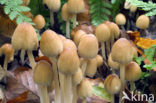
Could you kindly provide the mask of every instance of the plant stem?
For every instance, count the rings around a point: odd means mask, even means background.
[[[87,67],[87,64],[88,60],[84,59],[82,63],[82,69],[81,67],[83,76],[85,76],[85,72]]]
[[[64,82],[64,101],[65,99],[64,103],[72,103],[71,96],[72,98],[72,91],[71,93],[72,89],[72,86],[71,75],[65,75]]]
[[[20,55],[21,61],[23,65],[24,62],[25,50],[23,49],[22,48]]]
[[[54,24],[54,15],[53,11],[50,11],[50,21],[52,27]]]
[[[73,28],[77,27],[76,26],[77,20],[77,14],[74,14],[73,17]]]
[[[69,38],[70,38],[70,20],[67,20],[66,23],[66,37]]]
[[[43,103],[50,103],[49,95],[47,90],[47,86],[38,85],[39,94],[40,98],[40,102]]]
[[[105,44],[106,43],[102,42],[101,43],[102,55],[104,59],[105,60],[106,60],[105,51]]]
[[[78,99],[77,92],[77,86],[75,85],[73,85],[73,96],[72,103],[77,103],[77,97]]]
[[[61,97],[60,92],[59,79],[58,77],[59,73],[58,75],[57,64],[57,59],[52,57],[50,57],[51,62],[53,63],[52,67],[54,72],[54,80],[55,84],[54,82],[55,96],[55,103],[61,103]]]
[[[130,81],[130,90],[133,91],[136,89],[135,84],[133,81]]]
[[[115,97],[114,99],[114,94],[111,94],[111,103],[115,103],[114,101]]]
[[[32,51],[27,51],[28,56],[30,63],[31,66],[34,71],[34,68],[36,64],[35,60],[34,59],[34,55],[33,57]]]

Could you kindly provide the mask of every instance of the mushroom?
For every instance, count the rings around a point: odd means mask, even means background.
[[[73,40],[76,45],[77,46],[78,46],[81,38],[82,37],[87,34],[82,30],[80,30],[76,31],[76,33],[74,35]]]
[[[0,49],[1,55],[4,55],[5,57],[4,61],[3,68],[6,72],[8,63],[14,60],[14,50],[11,44],[6,43],[5,45],[4,43]]]
[[[71,38],[70,35],[70,20],[72,17],[72,15],[68,12],[67,7],[68,6],[67,3],[65,3],[62,8],[61,15],[63,20],[66,21],[66,36],[67,38]]]
[[[96,27],[95,34],[98,40],[99,43],[100,41],[102,50],[102,55],[104,59],[105,60],[106,60],[105,49],[105,42],[108,42],[110,38],[111,34],[110,35],[111,32],[109,28],[106,24],[102,23],[104,24],[101,24]]]
[[[45,21],[44,17],[41,15],[39,13],[36,17],[35,15],[35,19],[34,17],[33,21],[35,24],[35,28],[38,29],[39,32],[45,25],[46,24]]]
[[[83,59],[82,67],[81,67],[83,75],[85,75],[86,67],[87,67],[87,63],[88,59],[95,58],[98,52],[98,42],[96,37],[92,34],[89,34],[87,35],[82,38],[81,38],[80,42],[78,46],[78,52],[79,54]]]
[[[35,62],[34,57],[32,53],[32,51],[37,49],[38,47],[38,42],[37,35],[34,28],[33,27],[33,26],[28,23],[24,22],[20,24],[19,24],[16,28],[13,34],[11,41],[12,45],[15,50],[21,50],[21,54],[20,56],[23,64],[25,52],[26,50],[27,52],[30,63],[32,67],[32,69],[33,69],[36,63]]]
[[[137,63],[132,61],[133,62],[128,63],[125,68],[126,69],[125,72],[125,79],[128,81],[130,81],[130,90],[133,91],[137,88],[135,88],[135,83],[134,82],[138,80],[141,76],[142,72],[140,67]]]
[[[47,88],[50,84],[51,86],[52,79],[52,75],[53,75],[52,71],[51,67],[52,68],[50,64],[47,62],[43,60],[42,60],[38,62],[35,67],[33,77],[35,83],[37,84],[40,98],[41,103],[50,103],[49,95],[48,92]]]
[[[124,26],[126,23],[126,18],[124,14],[120,13],[116,15],[115,19],[115,23],[119,25],[120,27],[121,25],[122,30],[126,31],[125,30]]]
[[[92,94],[92,86],[90,82],[89,83],[89,79],[88,81],[85,77],[77,87],[77,92],[79,97],[83,99],[83,103],[87,103],[86,98],[91,96]]]
[[[137,9],[137,6],[135,6],[131,4],[130,8],[130,12],[133,13],[135,13]]]
[[[101,55],[97,55],[96,57],[97,61],[97,65],[98,67],[102,66],[102,65],[104,61]]]
[[[85,8],[85,4],[83,0],[68,0],[67,5],[68,5],[67,8],[69,13],[73,14],[73,27],[75,28],[76,27],[77,19],[77,14],[83,12]]]
[[[59,0],[43,0],[43,4],[46,4],[47,6],[50,10],[50,21],[52,27],[54,24],[54,12],[56,12],[60,9],[61,3],[61,1]]]
[[[73,50],[77,51],[77,48],[75,44],[72,40],[68,39],[67,39],[63,41],[63,47],[64,49],[69,48],[73,49]]]
[[[72,75],[78,70],[80,63],[78,55],[76,51],[70,48],[66,48],[60,55],[58,59],[58,62],[57,62],[59,73],[60,71],[63,75],[64,73],[64,103],[72,103],[72,98],[71,100],[72,95],[71,90],[72,92]]]
[[[40,44],[40,48],[42,52],[45,56],[49,57],[52,63],[53,63],[52,68],[53,66],[54,78],[54,84],[55,86],[54,85],[55,91],[55,101],[56,103],[60,103],[61,98],[59,87],[59,82],[57,66],[57,58],[59,54],[63,51],[63,44],[60,38],[54,31],[50,30],[46,30],[42,35],[41,37]]]
[[[108,59],[108,64],[111,68],[112,69],[112,73],[115,73],[115,70],[118,70],[120,68],[120,64],[119,63],[112,60],[111,54],[110,52]]]
[[[120,93],[120,101],[122,97],[122,93],[125,87],[125,65],[130,62],[132,61],[134,54],[133,48],[129,41],[128,40],[124,38],[121,38],[117,40],[114,44],[112,48],[111,54],[112,60],[119,63],[120,65],[120,76],[122,84],[122,87]]]
[[[114,95],[120,91],[121,89],[121,81],[117,75],[113,74],[112,74],[108,76],[107,76],[104,82],[104,86],[107,92],[111,94],[111,103],[115,103],[114,98],[115,100]]]
[[[81,68],[80,67],[76,73],[72,75],[72,82],[73,88],[72,86],[73,90],[73,96],[72,103],[77,103],[78,96],[77,93],[77,85],[80,84],[81,80],[82,82],[83,76]]]

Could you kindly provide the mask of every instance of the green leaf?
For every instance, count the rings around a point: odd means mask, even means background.
[[[110,95],[103,87],[93,86],[93,94],[99,97],[103,98],[109,102],[110,100]]]
[[[156,53],[156,45],[153,45],[153,46],[149,48],[144,51],[147,59],[151,62],[154,60],[154,57]]]
[[[23,20],[19,15],[16,20],[17,24],[21,24]]]
[[[151,74],[147,72],[142,72],[141,79],[143,79],[149,77]]]
[[[142,56],[140,57],[135,56],[134,58],[135,62],[139,65],[141,65],[141,62],[145,60],[144,59]]]
[[[116,1],[117,0],[111,0],[111,2],[113,5]]]
[[[15,19],[18,14],[18,12],[17,11],[13,11],[9,14],[9,18],[12,20]]]
[[[18,6],[16,7],[17,11],[22,12],[26,12],[30,11],[30,8],[23,6]]]
[[[4,10],[5,14],[9,14],[10,12],[11,7],[9,6],[5,6]]]

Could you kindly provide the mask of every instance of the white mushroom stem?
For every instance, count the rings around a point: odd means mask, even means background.
[[[57,59],[52,57],[50,57],[51,62],[53,63],[52,67],[54,72],[54,82],[55,96],[55,103],[61,103],[61,96],[60,92],[59,79],[58,77],[59,73],[58,75],[57,64]]]
[[[125,86],[125,65],[121,64],[120,65],[120,77],[122,85],[121,87],[120,96],[120,103],[123,95],[123,93]]]
[[[102,55],[104,59],[105,60],[106,60],[105,51],[105,44],[106,43],[102,42],[101,43]]]
[[[61,88],[61,103],[64,103],[64,75],[61,73],[59,73],[60,84]]]
[[[115,40],[114,35],[112,35],[111,38],[111,49],[114,43],[114,38]]]
[[[73,85],[73,96],[72,103],[77,103],[77,97],[78,99],[77,90],[77,86],[75,85]]]
[[[53,11],[50,11],[50,21],[52,27],[54,24],[54,15]]]
[[[39,85],[38,84],[38,88],[40,100],[41,103],[50,103],[49,95],[47,90],[47,86]]]
[[[65,75],[64,82],[64,103],[72,103],[72,98],[71,100],[72,95],[72,91],[71,93],[72,89],[72,86],[71,75]]]
[[[82,67],[80,68],[82,68],[82,72],[83,76],[85,76],[85,72],[87,67],[87,64],[88,60],[84,59],[82,63]]]
[[[109,56],[110,50],[110,40],[108,40],[107,42],[106,40],[106,45],[107,57]]]
[[[77,14],[74,14],[73,17],[73,28],[77,27],[76,26],[77,20]]]
[[[130,81],[130,90],[133,91],[136,89],[135,84],[133,81]]]
[[[8,65],[8,59],[9,58],[5,57],[3,67],[3,68],[6,72]]]
[[[24,62],[25,50],[23,49],[22,48],[20,55],[21,61],[23,65]]]
[[[34,57],[32,53],[32,51],[27,51],[28,57],[30,62],[30,66],[31,64],[33,71],[36,64]]]
[[[111,94],[111,103],[115,103],[114,101],[115,97],[114,99],[114,94]]]
[[[69,38],[70,38],[70,20],[67,20],[66,23],[66,37]]]

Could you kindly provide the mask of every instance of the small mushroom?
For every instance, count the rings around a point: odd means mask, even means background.
[[[75,42],[76,46],[78,46],[81,38],[82,37],[87,34],[82,30],[80,30],[76,31],[76,33],[74,34],[73,41]]]
[[[115,19],[115,23],[119,25],[120,27],[121,25],[122,30],[126,31],[125,30],[124,26],[126,23],[126,18],[124,14],[120,13],[116,15]]]
[[[96,57],[97,63],[98,68],[99,67],[103,65],[104,61],[101,55],[97,55]]]
[[[77,14],[83,12],[85,8],[85,5],[84,0],[68,0],[67,5],[68,5],[67,8],[69,13],[73,14],[73,27],[75,28],[76,27],[77,19]]]
[[[125,68],[126,69],[125,72],[125,79],[128,81],[130,81],[130,86],[131,84],[130,89],[132,91],[133,91],[137,88],[135,88],[135,83],[134,82],[138,80],[141,76],[142,72],[140,67],[137,63],[132,61],[133,62],[128,63]]]
[[[52,71],[51,67],[52,68],[50,64],[47,62],[43,60],[42,60],[38,62],[35,67],[34,72],[33,78],[35,83],[37,84],[40,98],[40,102],[43,103],[50,103],[49,95],[48,92],[47,88],[50,84],[51,86],[52,79],[52,75],[53,75]]]
[[[137,9],[137,6],[135,6],[131,4],[130,8],[130,12],[133,13],[135,13]]]
[[[115,101],[114,95],[120,91],[121,89],[121,81],[117,75],[113,74],[112,74],[108,76],[107,77],[104,82],[104,86],[107,92],[111,94],[111,103],[115,103],[114,99]]]

